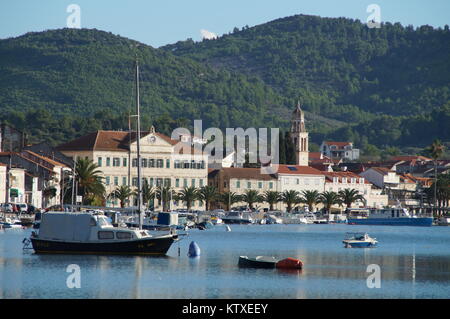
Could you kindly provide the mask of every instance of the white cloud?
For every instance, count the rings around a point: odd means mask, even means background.
[[[217,35],[214,33],[204,29],[201,29],[200,32],[203,40],[204,39],[208,39],[208,40],[217,38]]]

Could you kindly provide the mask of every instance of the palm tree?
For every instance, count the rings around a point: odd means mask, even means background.
[[[439,207],[444,206],[448,206],[450,199],[450,173],[445,174],[439,174],[437,181],[433,183],[432,187],[427,188],[424,192],[427,196],[429,204],[431,204],[431,198],[434,198],[434,189],[436,186],[436,193],[437,203]],[[438,216],[440,216],[441,212],[438,212]]]
[[[116,198],[120,200],[120,204],[121,208],[124,208],[125,207],[125,203],[128,202],[129,197],[134,195],[137,194],[133,191],[131,189],[128,185],[121,185],[123,186],[119,186],[108,196],[111,198]]]
[[[105,188],[102,182],[102,178],[101,176],[102,172],[98,169],[98,165],[93,162],[92,160],[88,159],[79,158],[76,163],[75,170],[75,180],[77,184],[78,189],[78,193],[83,197],[83,204],[90,204],[94,201],[104,198]]]
[[[44,198],[44,203],[45,201],[44,207],[48,206],[48,201],[56,196],[57,192],[57,189],[55,188],[56,187],[52,185],[47,187],[42,191],[42,194]]]
[[[350,208],[353,203],[357,201],[359,201],[366,202],[365,198],[361,195],[359,193],[356,189],[350,189],[346,188],[348,189],[341,190],[338,194],[341,201],[345,204],[346,204],[347,208]]]
[[[302,196],[300,200],[300,202],[302,202],[308,205],[309,211],[313,211],[315,205],[318,203],[320,194],[317,190],[313,190],[313,191],[308,190],[302,192]]]
[[[242,201],[246,202],[248,205],[250,210],[253,210],[253,204],[257,203],[262,201],[260,196],[258,192],[255,190],[246,190],[244,194],[242,196]]]
[[[274,210],[274,205],[278,203],[281,199],[280,197],[280,193],[276,191],[266,191],[262,196],[262,200],[270,205],[270,208],[269,208],[271,211]]]
[[[146,178],[143,180],[142,189],[142,194],[143,202],[149,209],[151,199],[154,198],[155,193],[155,189],[149,185],[148,181]]]
[[[338,193],[330,191],[326,191],[322,193],[321,193],[319,198],[319,202],[323,204],[327,212],[329,215],[331,207],[336,204],[341,204],[342,202],[340,198]]]
[[[199,198],[200,200],[205,202],[205,205],[206,211],[209,211],[210,207],[210,203],[216,199],[218,195],[217,189],[213,186],[202,186],[198,192]]]
[[[198,196],[198,191],[195,187],[191,186],[192,187],[186,187],[181,191],[178,193],[176,198],[186,203],[187,209],[188,210],[190,210],[194,201],[198,199],[199,195]]]
[[[442,144],[440,140],[437,139],[429,146],[428,151],[434,161],[434,190],[434,207],[437,207],[437,161],[439,157],[441,157],[444,152],[445,148],[443,144]]]
[[[285,190],[281,195],[281,201],[285,203],[287,206],[287,211],[290,213],[292,210],[293,206],[299,202],[300,200],[299,196],[299,192],[298,192],[294,190]]]
[[[239,195],[234,192],[225,192],[220,194],[219,193],[218,199],[221,203],[225,204],[227,211],[230,211],[233,204],[240,202],[242,200],[240,195]]]
[[[171,200],[177,197],[176,193],[174,192],[170,186],[159,186],[155,191],[157,199],[161,202],[162,200],[163,206],[163,211],[168,211],[170,208],[170,204]]]

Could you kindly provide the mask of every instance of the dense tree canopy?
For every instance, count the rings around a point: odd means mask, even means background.
[[[311,145],[318,145],[325,139],[351,140],[367,154],[377,154],[381,148],[410,146],[423,147],[439,137],[444,142],[450,140],[450,35],[449,29],[435,29],[429,26],[413,27],[386,23],[379,29],[370,29],[358,20],[298,15],[277,20],[251,28],[247,27],[216,39],[196,42],[189,40],[156,49],[141,43],[95,29],[64,29],[26,34],[20,37],[0,40],[0,121],[9,123],[26,132],[30,143],[44,141],[57,144],[98,129],[128,129],[128,114],[134,113],[134,59],[139,57],[141,73],[142,128],[152,125],[168,135],[176,127],[191,127],[193,119],[202,119],[204,127],[278,127],[287,130],[293,106],[299,98],[306,112],[307,127],[311,134]]]

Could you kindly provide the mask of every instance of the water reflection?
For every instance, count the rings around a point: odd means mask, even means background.
[[[287,226],[268,225],[264,226],[233,226],[233,233],[214,229],[201,232],[192,231],[190,237],[202,247],[202,255],[195,258],[186,257],[189,241],[182,241],[179,245],[182,254],[178,255],[178,245],[171,248],[167,257],[121,256],[38,255],[22,251],[21,241],[27,232],[12,233],[0,232],[0,298],[416,298],[448,298],[450,294],[450,257],[449,253],[450,231],[440,228],[400,230],[391,227],[371,229],[371,233],[380,240],[380,247],[373,249],[344,249],[341,243],[343,234],[348,228],[329,225]],[[239,255],[267,255],[281,258],[292,257],[301,259],[304,264],[304,270],[250,269],[237,267]],[[371,263],[381,266],[382,289],[369,289],[366,284],[367,268]],[[70,289],[66,287],[67,267],[72,263],[81,267],[81,289]]]

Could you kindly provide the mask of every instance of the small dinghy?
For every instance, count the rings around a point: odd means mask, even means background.
[[[256,268],[264,268],[269,269],[273,268],[284,269],[302,269],[303,264],[300,260],[293,258],[287,258],[280,260],[272,256],[259,256],[252,258],[246,256],[239,256],[239,267]]]
[[[343,241],[345,249],[346,248],[369,248],[376,247],[378,242],[376,238],[372,238],[366,233],[346,233],[346,237]]]
[[[239,259],[239,264],[238,262],[239,267],[258,268],[275,268],[276,264],[279,260],[272,256],[259,256],[252,258],[251,258],[247,256],[240,256]]]

